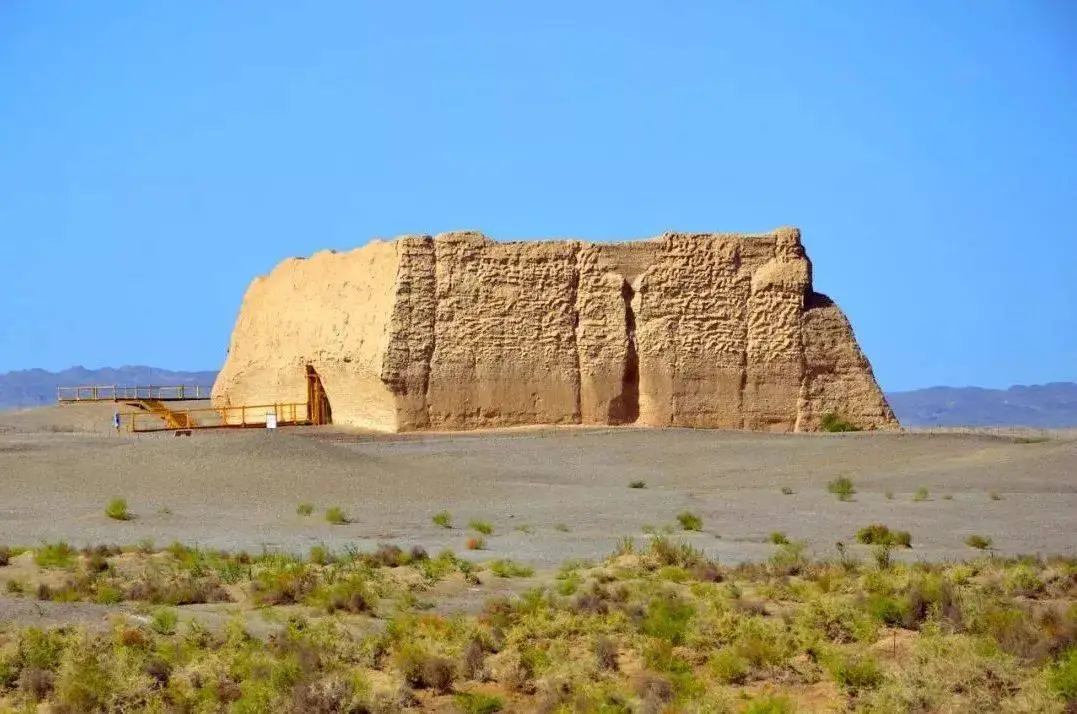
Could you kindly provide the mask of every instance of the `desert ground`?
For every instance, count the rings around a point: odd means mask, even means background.
[[[551,428],[444,434],[384,435],[318,428],[133,435],[110,430],[113,405],[51,407],[0,416],[0,711],[476,712],[727,712],[734,714],[813,712],[995,711],[1063,714],[1077,706],[1077,566],[1075,540],[1077,438],[1070,432],[1027,437],[947,433],[766,434],[693,430]],[[842,501],[827,486],[841,477],[856,491]],[[106,515],[106,503],[126,498],[129,514]],[[991,539],[990,553],[965,544],[972,534]],[[330,524],[325,511],[336,506],[347,522]]]
[[[990,537],[999,554],[1077,554],[1077,439],[1072,432],[1034,440],[973,434],[873,433],[791,435],[694,430],[555,428],[440,434],[379,435],[320,428],[196,432],[188,439],[170,434],[114,434],[110,428],[113,404],[62,406],[0,414],[0,543],[26,546],[63,539],[78,547],[103,543],[174,542],[231,550],[307,552],[312,546],[372,548],[386,542],[465,552],[469,520],[480,519],[493,525],[480,558],[509,557],[544,569],[574,558],[598,559],[608,554],[623,535],[645,538],[643,530],[673,531],[719,562],[763,561],[774,552],[769,535],[780,530],[822,558],[832,556],[836,541],[852,542],[858,528],[875,522],[911,532],[914,547],[900,557],[933,561],[971,557],[965,538],[974,533]],[[134,518],[122,522],[107,518],[103,508],[113,496],[126,498]],[[839,477],[851,478],[857,493],[844,503],[827,491],[827,483]],[[676,516],[687,511],[702,518],[702,531],[682,533]],[[349,523],[331,526],[323,514],[332,505],[344,509]],[[448,510],[454,528],[435,526],[432,515]],[[310,516],[296,514],[300,502],[315,506]],[[913,500],[919,488],[927,488],[927,500]]]

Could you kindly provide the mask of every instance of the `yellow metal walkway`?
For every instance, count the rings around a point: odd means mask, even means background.
[[[138,433],[164,431],[182,431],[198,429],[265,428],[272,422],[278,427],[312,424],[307,403],[259,405],[193,409],[173,409],[155,400],[131,400],[126,402],[139,410],[121,414],[121,421],[129,432]]]

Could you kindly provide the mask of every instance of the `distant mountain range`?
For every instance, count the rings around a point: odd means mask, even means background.
[[[122,386],[211,386],[216,378],[217,371],[205,371],[191,372],[166,370],[143,366],[129,366],[91,370],[78,366],[58,372],[34,369],[0,373],[0,409],[42,406],[55,404],[57,396],[57,387],[90,385],[107,386],[113,385]]]
[[[1024,426],[1040,428],[1077,428],[1077,382],[1026,386],[1016,386],[1001,390],[972,387],[935,387],[910,391],[888,393],[887,398],[902,424],[908,426]],[[55,404],[57,386],[116,385],[122,386],[149,385],[212,385],[216,377],[216,371],[173,371],[144,366],[126,366],[117,368],[90,369],[75,367],[57,373],[36,369],[0,373],[0,409],[40,406]]]
[[[1023,426],[1041,428],[1060,428],[1077,427],[1077,383],[1063,382],[1028,386],[1014,386],[1007,389],[998,389],[938,387],[902,392],[887,393],[887,397],[896,415],[904,426]]]

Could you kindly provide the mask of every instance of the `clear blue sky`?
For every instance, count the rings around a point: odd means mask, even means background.
[[[786,223],[800,226],[815,267],[816,287],[844,307],[885,389],[904,389],[938,384],[996,386],[1077,378],[1077,4],[1068,0],[697,2],[239,2],[3,0],[0,14],[0,369],[137,364],[189,369],[219,367],[246,285],[284,257],[359,245],[374,237],[475,227],[497,238],[562,237],[605,239],[643,237],[669,230],[767,230]]]

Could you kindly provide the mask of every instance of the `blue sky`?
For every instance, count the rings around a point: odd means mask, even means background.
[[[884,388],[905,389],[940,384],[994,386],[1077,378],[1077,5],[1067,0],[696,2],[188,2],[4,0],[0,16],[0,369],[137,364],[194,369],[220,366],[246,284],[285,257],[357,246],[374,237],[475,227],[497,238],[560,237],[621,240],[675,230],[762,231],[786,224],[800,225],[815,268],[816,287],[845,308]]]

